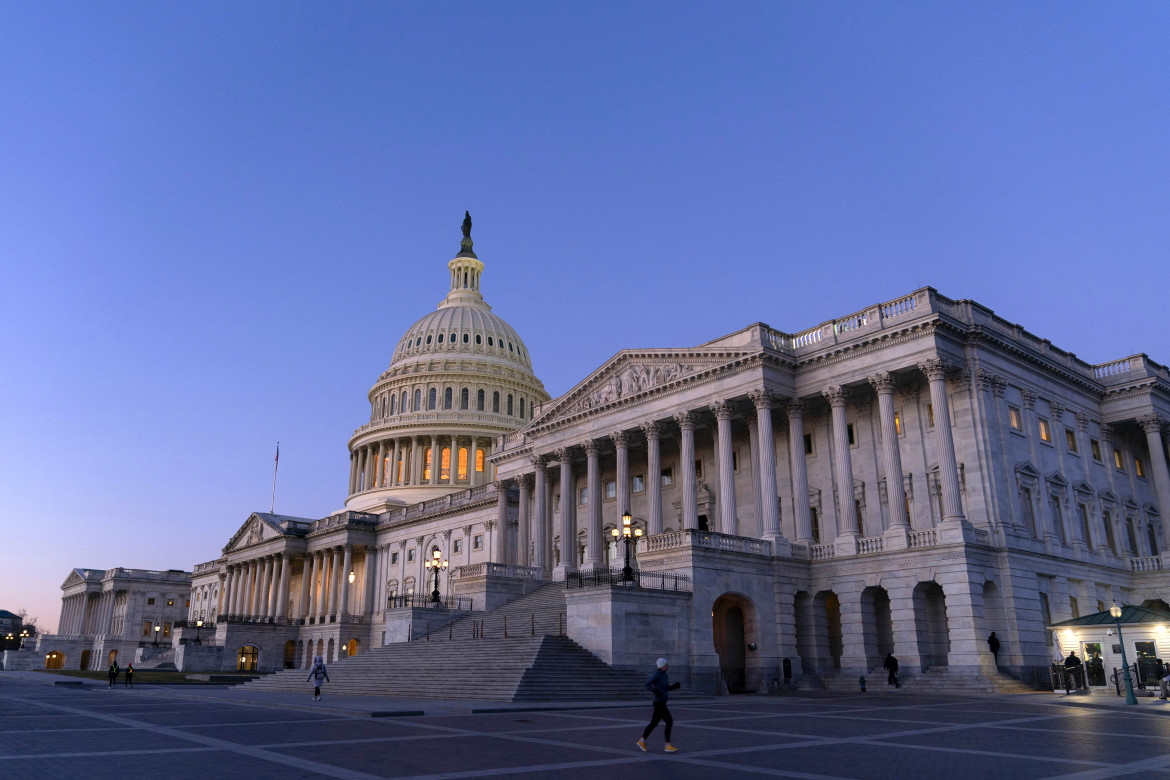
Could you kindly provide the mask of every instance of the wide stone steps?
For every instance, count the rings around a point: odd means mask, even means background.
[[[327,665],[331,681],[324,686],[330,693],[341,694],[446,699],[478,699],[508,701],[531,701],[577,699],[644,699],[644,674],[616,671],[566,637],[547,636],[456,641],[419,641],[385,646]],[[284,670],[247,684],[251,690],[309,691],[306,669]]]
[[[472,613],[455,621],[448,627],[434,631],[430,637],[430,641],[460,640],[490,638],[513,638],[563,634],[565,629],[564,616],[566,610],[564,588],[559,584],[547,584],[488,613]]]
[[[901,690],[922,693],[971,693],[988,695],[1018,693],[1035,693],[1034,689],[1001,672],[997,672],[994,677],[976,674],[954,672],[944,667],[936,667],[917,674],[899,674]],[[858,692],[860,688],[858,675],[826,675],[821,681],[825,690],[841,692]],[[887,671],[877,670],[866,674],[867,690],[873,692],[877,691],[896,690],[887,683]]]

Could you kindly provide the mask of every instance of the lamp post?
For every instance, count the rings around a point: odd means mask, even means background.
[[[353,585],[356,579],[355,571],[352,568],[348,574],[348,580],[349,584]]]
[[[434,571],[434,588],[431,594],[431,601],[436,604],[441,602],[441,597],[439,589],[439,570],[448,568],[448,561],[442,559],[440,550],[433,550],[433,557],[423,563],[425,567]]]
[[[630,555],[631,545],[636,543],[636,539],[642,536],[642,529],[632,529],[632,516],[628,510],[622,514],[622,529],[614,528],[611,532],[614,537],[624,542],[625,546],[625,565],[622,570],[622,582],[633,582],[634,578]]]
[[[158,645],[158,639],[159,633],[162,627],[156,624],[154,627],[154,638],[153,645],[157,647]]]
[[[197,633],[194,644],[201,644],[200,637],[200,632],[204,621],[201,619],[197,619],[196,622],[197,629]]]
[[[1122,608],[1114,601],[1110,609],[1110,614],[1114,619],[1118,634],[1119,643],[1121,648],[1121,655],[1123,666],[1123,675],[1126,691],[1126,705],[1137,705],[1138,703],[1134,693],[1133,684],[1125,652],[1124,643],[1120,620],[1122,613]]]
[[[21,640],[20,644],[19,649],[24,649],[25,640],[30,636],[28,629],[23,629],[20,635]]]

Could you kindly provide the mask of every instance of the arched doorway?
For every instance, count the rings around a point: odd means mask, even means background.
[[[718,599],[712,609],[713,633],[715,648],[720,660],[720,668],[722,678],[730,693],[745,692],[747,664],[746,659],[745,618],[740,597],[724,595]]]
[[[327,654],[324,660],[328,663],[331,663],[335,661],[335,642],[333,638],[329,638],[327,645]]]
[[[89,670],[91,659],[91,649],[86,649],[82,651],[81,658],[80,669],[84,671]]]
[[[245,645],[239,649],[237,671],[256,671],[258,660],[258,650],[255,646],[249,645]]]
[[[107,664],[111,664],[115,662],[118,656],[118,650],[114,649],[109,651]]]
[[[292,640],[287,640],[284,646],[284,651],[283,664],[284,668],[289,669],[295,668],[297,655],[297,649],[296,642]]]
[[[46,653],[45,669],[64,669],[66,655],[58,651],[53,651],[47,654]]]
[[[347,654],[350,658],[358,654],[358,641],[355,637],[348,641],[347,650]]]
[[[918,650],[924,669],[934,666],[947,666],[950,646],[945,597],[942,587],[937,582],[921,582],[914,588],[913,599]]]
[[[986,581],[983,586],[983,605],[984,623],[981,640],[986,641],[992,632],[996,632],[996,637],[999,641],[1001,651],[1003,651],[1008,629],[1002,594],[994,581]],[[1000,661],[999,656],[992,657],[998,667]],[[1008,662],[1005,656],[1004,663]]]
[[[860,597],[864,648],[867,670],[871,671],[881,669],[887,654],[893,652],[894,647],[890,601],[888,593],[882,586],[872,586],[864,589]]]
[[[796,638],[797,649],[804,673],[824,676],[840,669],[843,643],[839,597],[832,591],[821,591],[814,595],[801,591],[795,596]]]
[[[838,597],[833,591],[827,591],[818,594],[817,598],[824,613],[827,639],[827,646],[831,667],[835,670],[841,669],[841,659],[843,652],[843,638],[840,602]]]

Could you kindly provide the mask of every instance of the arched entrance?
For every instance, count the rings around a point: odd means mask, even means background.
[[[981,640],[985,642],[992,632],[995,632],[1000,643],[1000,648],[1005,656],[1004,647],[1008,628],[1002,594],[994,581],[986,581],[983,586],[984,623]],[[1000,659],[997,655],[992,657],[998,667]],[[1006,656],[1003,662],[1007,663]]]
[[[81,658],[80,669],[84,671],[89,670],[89,667],[91,659],[91,649],[86,649],[82,651]]]
[[[801,591],[795,596],[796,642],[804,673],[822,676],[832,673],[840,668],[843,649],[840,603],[834,591],[821,591],[814,595]]]
[[[115,649],[109,651],[107,665],[114,663],[117,659],[118,655],[118,651]]]
[[[817,597],[824,612],[827,637],[827,647],[832,668],[838,671],[841,667],[841,659],[843,652],[843,634],[842,630],[840,602],[836,594],[831,591],[818,593]]]
[[[295,668],[296,664],[297,651],[296,642],[292,640],[287,640],[284,646],[283,666],[287,669]]]
[[[358,640],[354,638],[349,641],[347,647],[347,654],[350,658],[358,654]]]
[[[947,666],[950,646],[945,597],[942,587],[937,582],[921,582],[914,588],[913,597],[918,652],[924,669],[934,666]]]
[[[258,660],[258,650],[255,646],[249,645],[245,645],[239,649],[237,671],[256,671]]]
[[[333,638],[329,638],[327,645],[327,654],[324,660],[328,663],[331,663],[335,661],[335,642]]]
[[[64,669],[66,655],[58,651],[53,651],[47,654],[46,653],[45,669]]]
[[[715,648],[720,660],[721,676],[729,692],[735,693],[748,691],[747,681],[746,640],[745,636],[746,622],[745,613],[746,599],[736,595],[722,595],[715,603],[712,609],[713,633]]]
[[[890,599],[887,591],[881,586],[873,586],[863,589],[861,596],[861,611],[863,634],[863,640],[867,670],[871,671],[881,669],[887,654],[893,652],[894,648]]]

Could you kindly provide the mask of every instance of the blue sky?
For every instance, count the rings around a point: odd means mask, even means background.
[[[929,284],[952,298],[972,298],[1093,363],[1141,352],[1170,363],[1170,336],[1160,322],[1167,302],[1170,174],[1170,7],[1160,3],[306,3],[9,3],[0,6],[0,423],[0,609],[28,608],[49,629],[57,624],[60,585],[71,567],[185,568],[214,557],[249,512],[269,506],[274,444],[282,442],[277,511],[318,517],[342,506],[348,472],[347,437],[369,417],[366,395],[405,329],[442,299],[464,209],[471,210],[486,299],[522,334],[548,392],[559,395],[620,348],[695,345],[759,320],[793,332]]]

